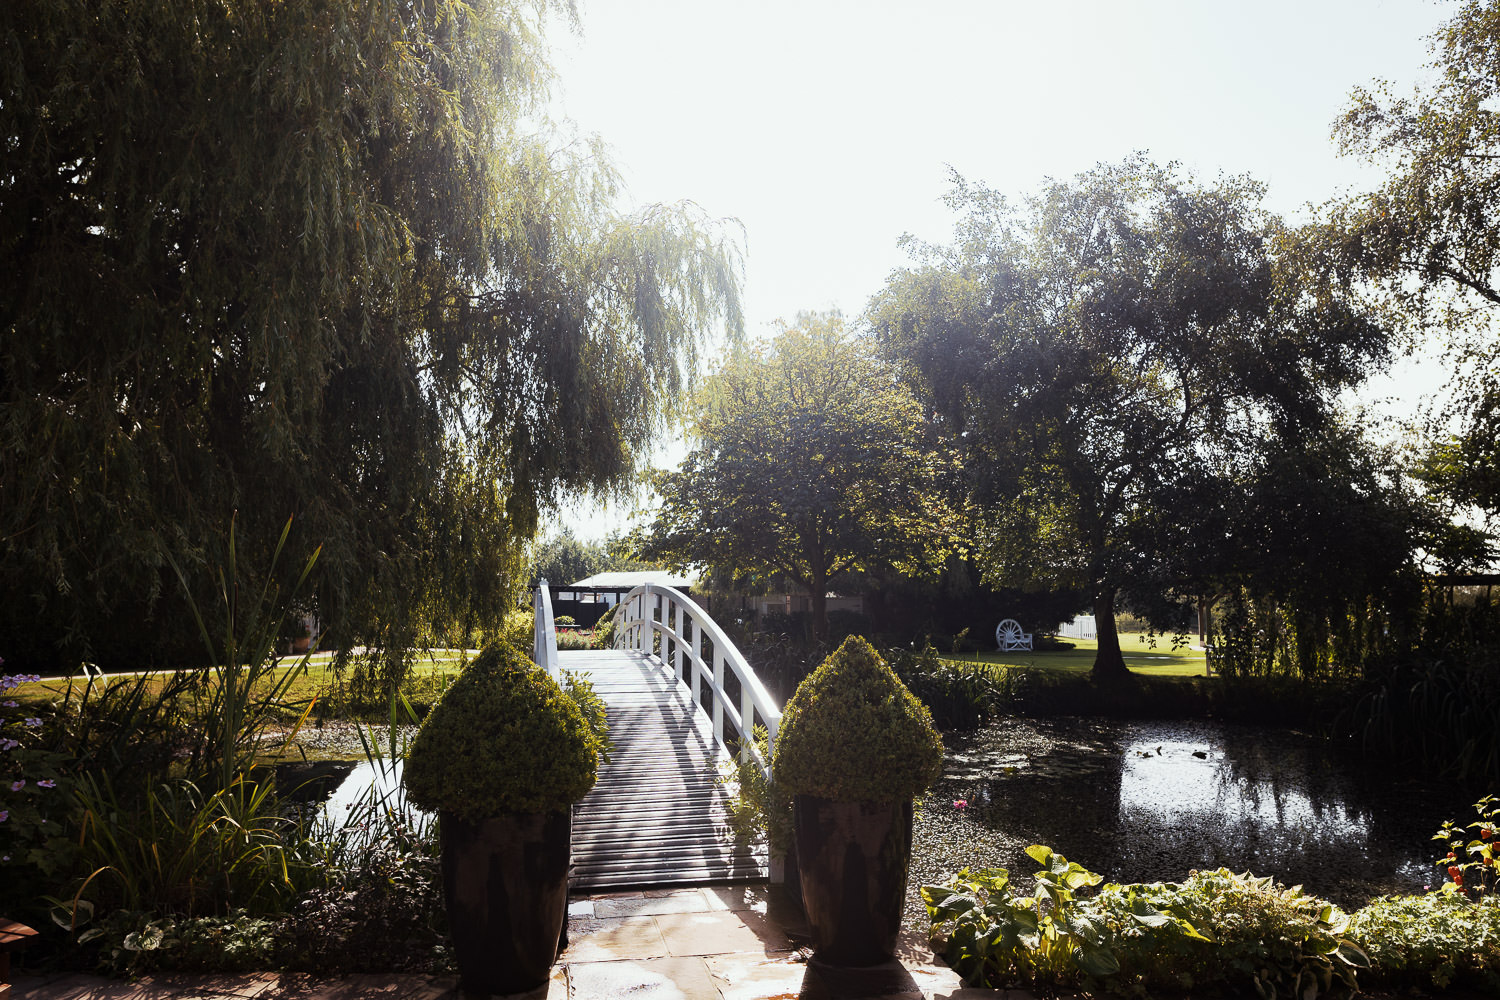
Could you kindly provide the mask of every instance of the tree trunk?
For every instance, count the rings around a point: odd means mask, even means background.
[[[1124,662],[1115,621],[1115,589],[1102,587],[1095,593],[1094,608],[1096,621],[1097,643],[1096,657],[1092,669],[1092,676],[1095,680],[1108,682],[1129,681],[1132,677]]]
[[[819,645],[825,644],[828,637],[828,626],[826,610],[826,585],[809,588],[810,613],[814,638]]]

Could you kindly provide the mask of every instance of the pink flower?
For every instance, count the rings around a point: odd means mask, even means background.
[[[37,785],[42,788],[54,788],[56,784],[55,780],[45,779],[37,781]]]
[[[10,789],[13,793],[22,790],[26,784],[26,780],[23,779],[12,782]]]
[[[963,799],[954,800],[953,804],[954,808],[961,811],[967,808],[968,802]]]
[[[0,824],[8,820],[8,810],[0,810]]]

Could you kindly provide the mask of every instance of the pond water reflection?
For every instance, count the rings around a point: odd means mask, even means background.
[[[1446,817],[1467,819],[1480,792],[1369,768],[1355,755],[1301,734],[1206,722],[1123,722],[1095,719],[1061,718],[1041,720],[1006,720],[973,733],[945,735],[948,752],[943,777],[928,796],[916,838],[914,882],[935,880],[960,867],[1000,866],[1028,876],[1035,864],[1023,855],[1026,845],[1042,842],[1112,881],[1177,881],[1193,869],[1224,867],[1272,876],[1352,907],[1384,892],[1416,892],[1438,880],[1432,834]],[[969,804],[961,812],[952,806],[960,798]]]

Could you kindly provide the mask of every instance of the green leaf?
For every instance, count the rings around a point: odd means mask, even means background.
[[[1026,854],[1040,864],[1044,865],[1049,865],[1054,852],[1051,848],[1044,845],[1031,845],[1026,848]]]
[[[1341,940],[1335,953],[1339,959],[1348,965],[1360,969],[1367,969],[1371,967],[1371,961],[1365,951],[1353,942]]]
[[[1109,949],[1083,945],[1074,953],[1078,966],[1088,975],[1101,978],[1120,972],[1119,960]]]

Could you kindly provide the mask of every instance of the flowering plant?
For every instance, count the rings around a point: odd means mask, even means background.
[[[1436,863],[1446,874],[1443,891],[1463,892],[1475,899],[1482,899],[1495,888],[1500,869],[1500,850],[1496,847],[1500,839],[1500,799],[1488,794],[1474,805],[1479,819],[1462,828],[1448,819],[1431,839],[1447,843],[1450,851]],[[1464,831],[1473,831],[1472,836]]]
[[[31,863],[45,872],[55,871],[62,862],[62,852],[49,849],[48,840],[62,837],[63,827],[59,820],[69,802],[63,765],[66,756],[43,746],[43,719],[10,696],[22,684],[39,682],[39,675],[0,675],[0,871]]]

